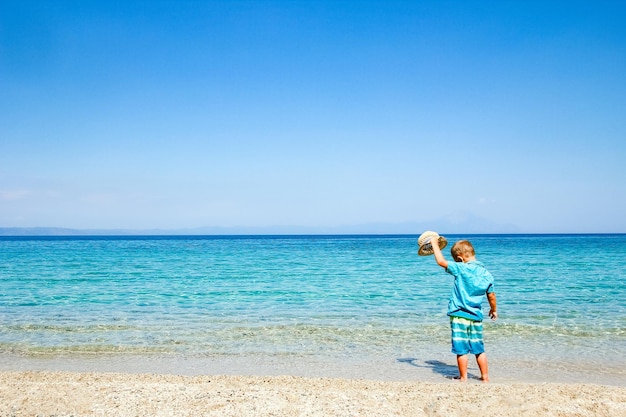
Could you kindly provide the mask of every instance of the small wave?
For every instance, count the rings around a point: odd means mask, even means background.
[[[542,325],[522,324],[501,322],[493,325],[490,330],[491,334],[502,337],[515,336],[522,338],[527,337],[562,336],[581,338],[614,337],[626,337],[626,327],[593,327],[592,323],[587,326],[579,326],[552,324],[553,325]]]
[[[112,354],[163,354],[175,352],[173,350],[162,347],[146,346],[101,345],[64,345],[46,346],[32,345],[21,343],[2,343],[0,346],[0,353],[7,354],[15,354],[30,357],[42,357],[63,355],[76,354],[91,354],[95,355]]]
[[[0,326],[0,331],[25,332],[43,332],[66,333],[80,333],[103,332],[110,332],[134,330],[141,330],[141,328],[137,326],[114,324],[73,325],[65,325],[39,324],[27,323],[29,324],[19,324]]]

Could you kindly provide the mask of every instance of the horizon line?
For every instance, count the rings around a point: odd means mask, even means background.
[[[386,236],[419,236],[422,232],[288,232],[234,232],[228,233],[206,232],[191,232],[191,231],[205,228],[175,229],[119,229],[115,228],[93,229],[87,229],[56,227],[0,227],[0,237],[254,237],[291,236],[295,237],[302,236]],[[524,236],[541,235],[551,236],[566,235],[624,235],[626,232],[516,232],[506,231],[497,232],[491,231],[489,232],[443,232],[439,233],[454,236],[487,236],[510,235]],[[273,227],[208,227],[205,229],[269,229]]]

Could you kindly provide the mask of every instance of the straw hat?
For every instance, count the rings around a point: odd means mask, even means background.
[[[439,246],[442,250],[448,243],[445,237],[441,236],[437,233],[432,231],[427,231],[422,233],[418,239],[418,247],[419,245],[418,255],[423,256],[431,255],[434,253],[432,247],[431,243],[431,239],[438,238]]]

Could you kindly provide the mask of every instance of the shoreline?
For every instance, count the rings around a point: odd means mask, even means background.
[[[447,351],[413,356],[403,355],[276,355],[261,354],[231,355],[178,355],[121,353],[115,354],[80,354],[72,353],[49,355],[25,355],[14,353],[0,353],[0,372],[79,372],[178,375],[189,377],[211,375],[269,377],[285,375],[307,378],[363,379],[390,382],[446,383],[458,375],[455,357]],[[618,357],[612,361],[590,362],[581,357],[569,362],[556,358],[539,360],[522,357],[514,358],[501,352],[488,353],[491,382],[509,384],[523,383],[538,384],[548,383],[561,384],[591,384],[621,387],[626,387],[626,366]],[[469,378],[477,378],[480,374],[474,359],[470,358],[468,369]]]
[[[362,379],[314,378],[291,376],[250,376],[212,375],[194,376],[92,372],[4,371],[0,373],[0,416],[46,415],[65,416],[135,416],[143,415],[162,416],[240,416],[244,415],[267,416],[421,416],[436,415],[457,416],[487,414],[502,416],[607,416],[626,415],[626,387],[585,384],[480,383],[473,381],[462,383],[452,381],[437,383],[410,381],[382,381]]]

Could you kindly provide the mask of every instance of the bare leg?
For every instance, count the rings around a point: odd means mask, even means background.
[[[484,382],[489,382],[488,369],[488,364],[487,357],[486,353],[482,353],[478,355],[477,354],[476,359],[479,369],[481,373],[481,380]]]
[[[457,363],[459,371],[459,377],[460,381],[467,381],[467,372],[468,360],[468,356],[467,354],[465,355],[457,355]]]

